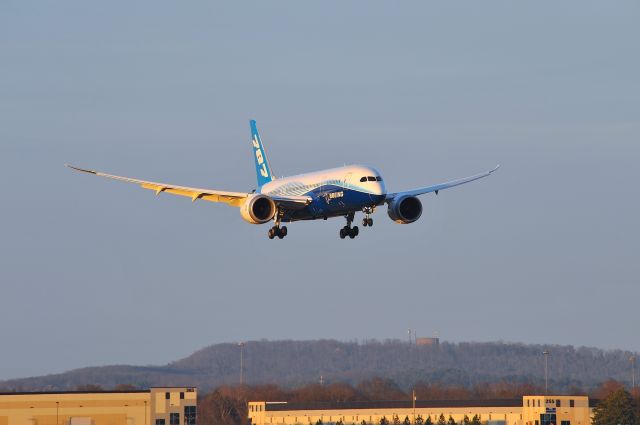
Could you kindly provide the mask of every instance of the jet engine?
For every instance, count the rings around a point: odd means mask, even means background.
[[[407,224],[412,223],[419,219],[422,213],[422,205],[420,200],[414,196],[405,196],[392,200],[388,205],[388,214],[391,219],[397,223],[402,224]]]
[[[256,194],[248,197],[244,202],[240,209],[241,217],[246,221],[252,224],[263,224],[271,220],[275,216],[277,209],[274,201],[270,198],[264,195]]]

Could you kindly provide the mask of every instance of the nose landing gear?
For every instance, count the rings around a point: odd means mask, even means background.
[[[365,215],[365,216],[362,221],[362,225],[365,227],[372,227],[373,225],[373,220],[370,216],[374,211],[374,207],[366,207],[362,210]]]

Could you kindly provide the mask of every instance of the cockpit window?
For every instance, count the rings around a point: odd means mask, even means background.
[[[360,178],[360,182],[373,181],[382,181],[382,178],[379,176],[364,176]]]

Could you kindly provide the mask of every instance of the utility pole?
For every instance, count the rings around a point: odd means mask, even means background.
[[[60,402],[56,401],[56,425],[59,425],[59,403]]]
[[[409,343],[410,346],[412,343],[412,330],[409,328],[407,331],[408,335]]]
[[[543,353],[545,361],[545,395],[549,394],[548,393],[548,360],[549,352],[548,350],[544,350]]]
[[[240,385],[242,385],[244,384],[243,365],[243,352],[244,342],[239,342],[238,344],[240,348]]]

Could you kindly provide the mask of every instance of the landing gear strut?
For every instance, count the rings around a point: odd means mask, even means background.
[[[366,207],[362,210],[365,215],[365,216],[362,221],[362,225],[365,227],[372,227],[373,225],[373,220],[370,216],[373,212],[374,211],[374,207]]]
[[[287,234],[288,230],[286,226],[280,226],[283,214],[278,210],[275,217],[275,225],[269,229],[268,234],[269,239],[273,239],[277,237],[282,240]]]
[[[356,237],[359,233],[359,228],[356,226],[351,226],[354,219],[355,213],[351,212],[346,215],[345,217],[347,221],[347,225],[340,230],[339,234],[341,239],[343,239],[348,236],[352,239]]]

